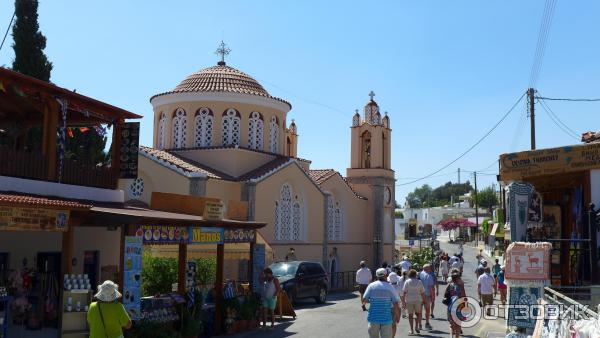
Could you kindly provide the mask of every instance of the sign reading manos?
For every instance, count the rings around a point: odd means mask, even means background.
[[[143,237],[144,243],[153,244],[183,243],[188,243],[189,239],[189,231],[187,227],[169,226],[143,226],[137,229],[136,235],[142,237]]]
[[[16,230],[55,231],[67,231],[70,212],[67,210],[41,209],[37,208],[31,208],[0,206],[0,230]]]
[[[211,228],[201,227],[199,228],[191,228],[190,244],[223,244],[224,240],[224,228]]]

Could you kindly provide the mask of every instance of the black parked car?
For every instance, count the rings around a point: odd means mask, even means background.
[[[328,278],[323,266],[319,263],[303,261],[286,261],[284,262],[278,262],[274,263],[269,266],[273,272],[275,277],[279,280],[281,287],[286,293],[291,302],[294,303],[296,299],[313,298],[320,304],[325,303],[329,287]]]

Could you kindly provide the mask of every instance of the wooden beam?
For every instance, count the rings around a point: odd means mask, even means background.
[[[61,258],[62,262],[61,267],[61,276],[72,273],[72,263],[74,248],[74,225],[70,222],[68,230],[62,233],[62,254]]]
[[[218,334],[222,333],[223,325],[223,311],[222,307],[223,303],[223,286],[224,278],[223,280],[224,264],[224,244],[217,244],[217,265],[215,287],[215,313],[216,311],[215,320],[215,334],[219,335]]]
[[[187,257],[187,243],[179,243],[178,268],[178,293],[185,296],[186,290],[186,279]]]

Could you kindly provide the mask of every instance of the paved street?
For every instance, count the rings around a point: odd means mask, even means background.
[[[235,337],[286,337],[290,336],[301,337],[367,337],[367,313],[360,309],[358,292],[350,294],[334,294],[330,295],[327,303],[323,305],[317,305],[311,299],[299,304],[296,309],[297,315],[296,320],[286,319],[276,325],[275,330],[256,331],[239,335]],[[446,318],[446,309],[441,300],[445,286],[440,284],[440,297],[436,300],[435,317],[431,322],[433,330],[425,330],[421,331],[420,337],[449,337],[449,327]],[[475,267],[475,257],[478,251],[474,248],[465,246],[464,251],[465,260],[464,273],[464,279],[468,296],[476,296]],[[504,332],[504,325],[502,320],[491,321],[483,320],[472,328],[465,328],[463,337],[486,337],[487,334]],[[406,336],[409,330],[408,320],[402,317],[396,337]],[[457,246],[442,242],[440,247],[451,254],[457,250]],[[447,234],[443,239],[447,241]]]

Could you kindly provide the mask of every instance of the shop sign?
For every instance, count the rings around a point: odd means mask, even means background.
[[[33,208],[14,207],[4,206],[0,206],[0,230],[19,230],[42,231],[67,231],[70,212],[69,210],[60,210]]]
[[[219,220],[223,219],[224,208],[223,203],[220,202],[206,201],[204,207],[203,218],[207,220]]]
[[[190,237],[189,232],[187,227],[169,226],[142,226],[137,230],[136,235],[143,238],[144,243],[149,244],[166,244],[187,243]]]
[[[142,268],[142,251],[143,237],[139,236],[125,236],[124,269],[123,302],[125,308],[133,320],[136,320],[140,318],[141,310],[141,300]]]
[[[140,122],[127,122],[122,125],[121,130],[121,146],[119,155],[120,165],[120,178],[131,179],[137,178],[138,174],[138,158],[139,140]]]
[[[508,315],[507,326],[514,326],[526,328],[535,328],[537,320],[535,319],[540,318],[541,313],[540,306],[538,306],[538,301],[541,297],[541,288],[519,287],[514,287],[510,286],[509,302],[510,306],[508,310]]]
[[[254,243],[256,239],[256,230],[244,229],[230,229],[224,231],[224,243]]]
[[[515,180],[520,180],[527,177],[531,177],[597,169],[600,168],[600,143],[546,149],[506,154],[500,155],[500,180],[505,182]]]
[[[505,278],[510,281],[517,280],[522,280],[543,281],[549,279],[550,257],[550,251],[552,248],[552,244],[546,242],[528,243],[514,242],[507,249],[505,258],[506,274]]]
[[[224,234],[224,228],[218,228],[200,227],[198,228],[190,228],[191,235],[190,238],[190,244],[223,244]]]

